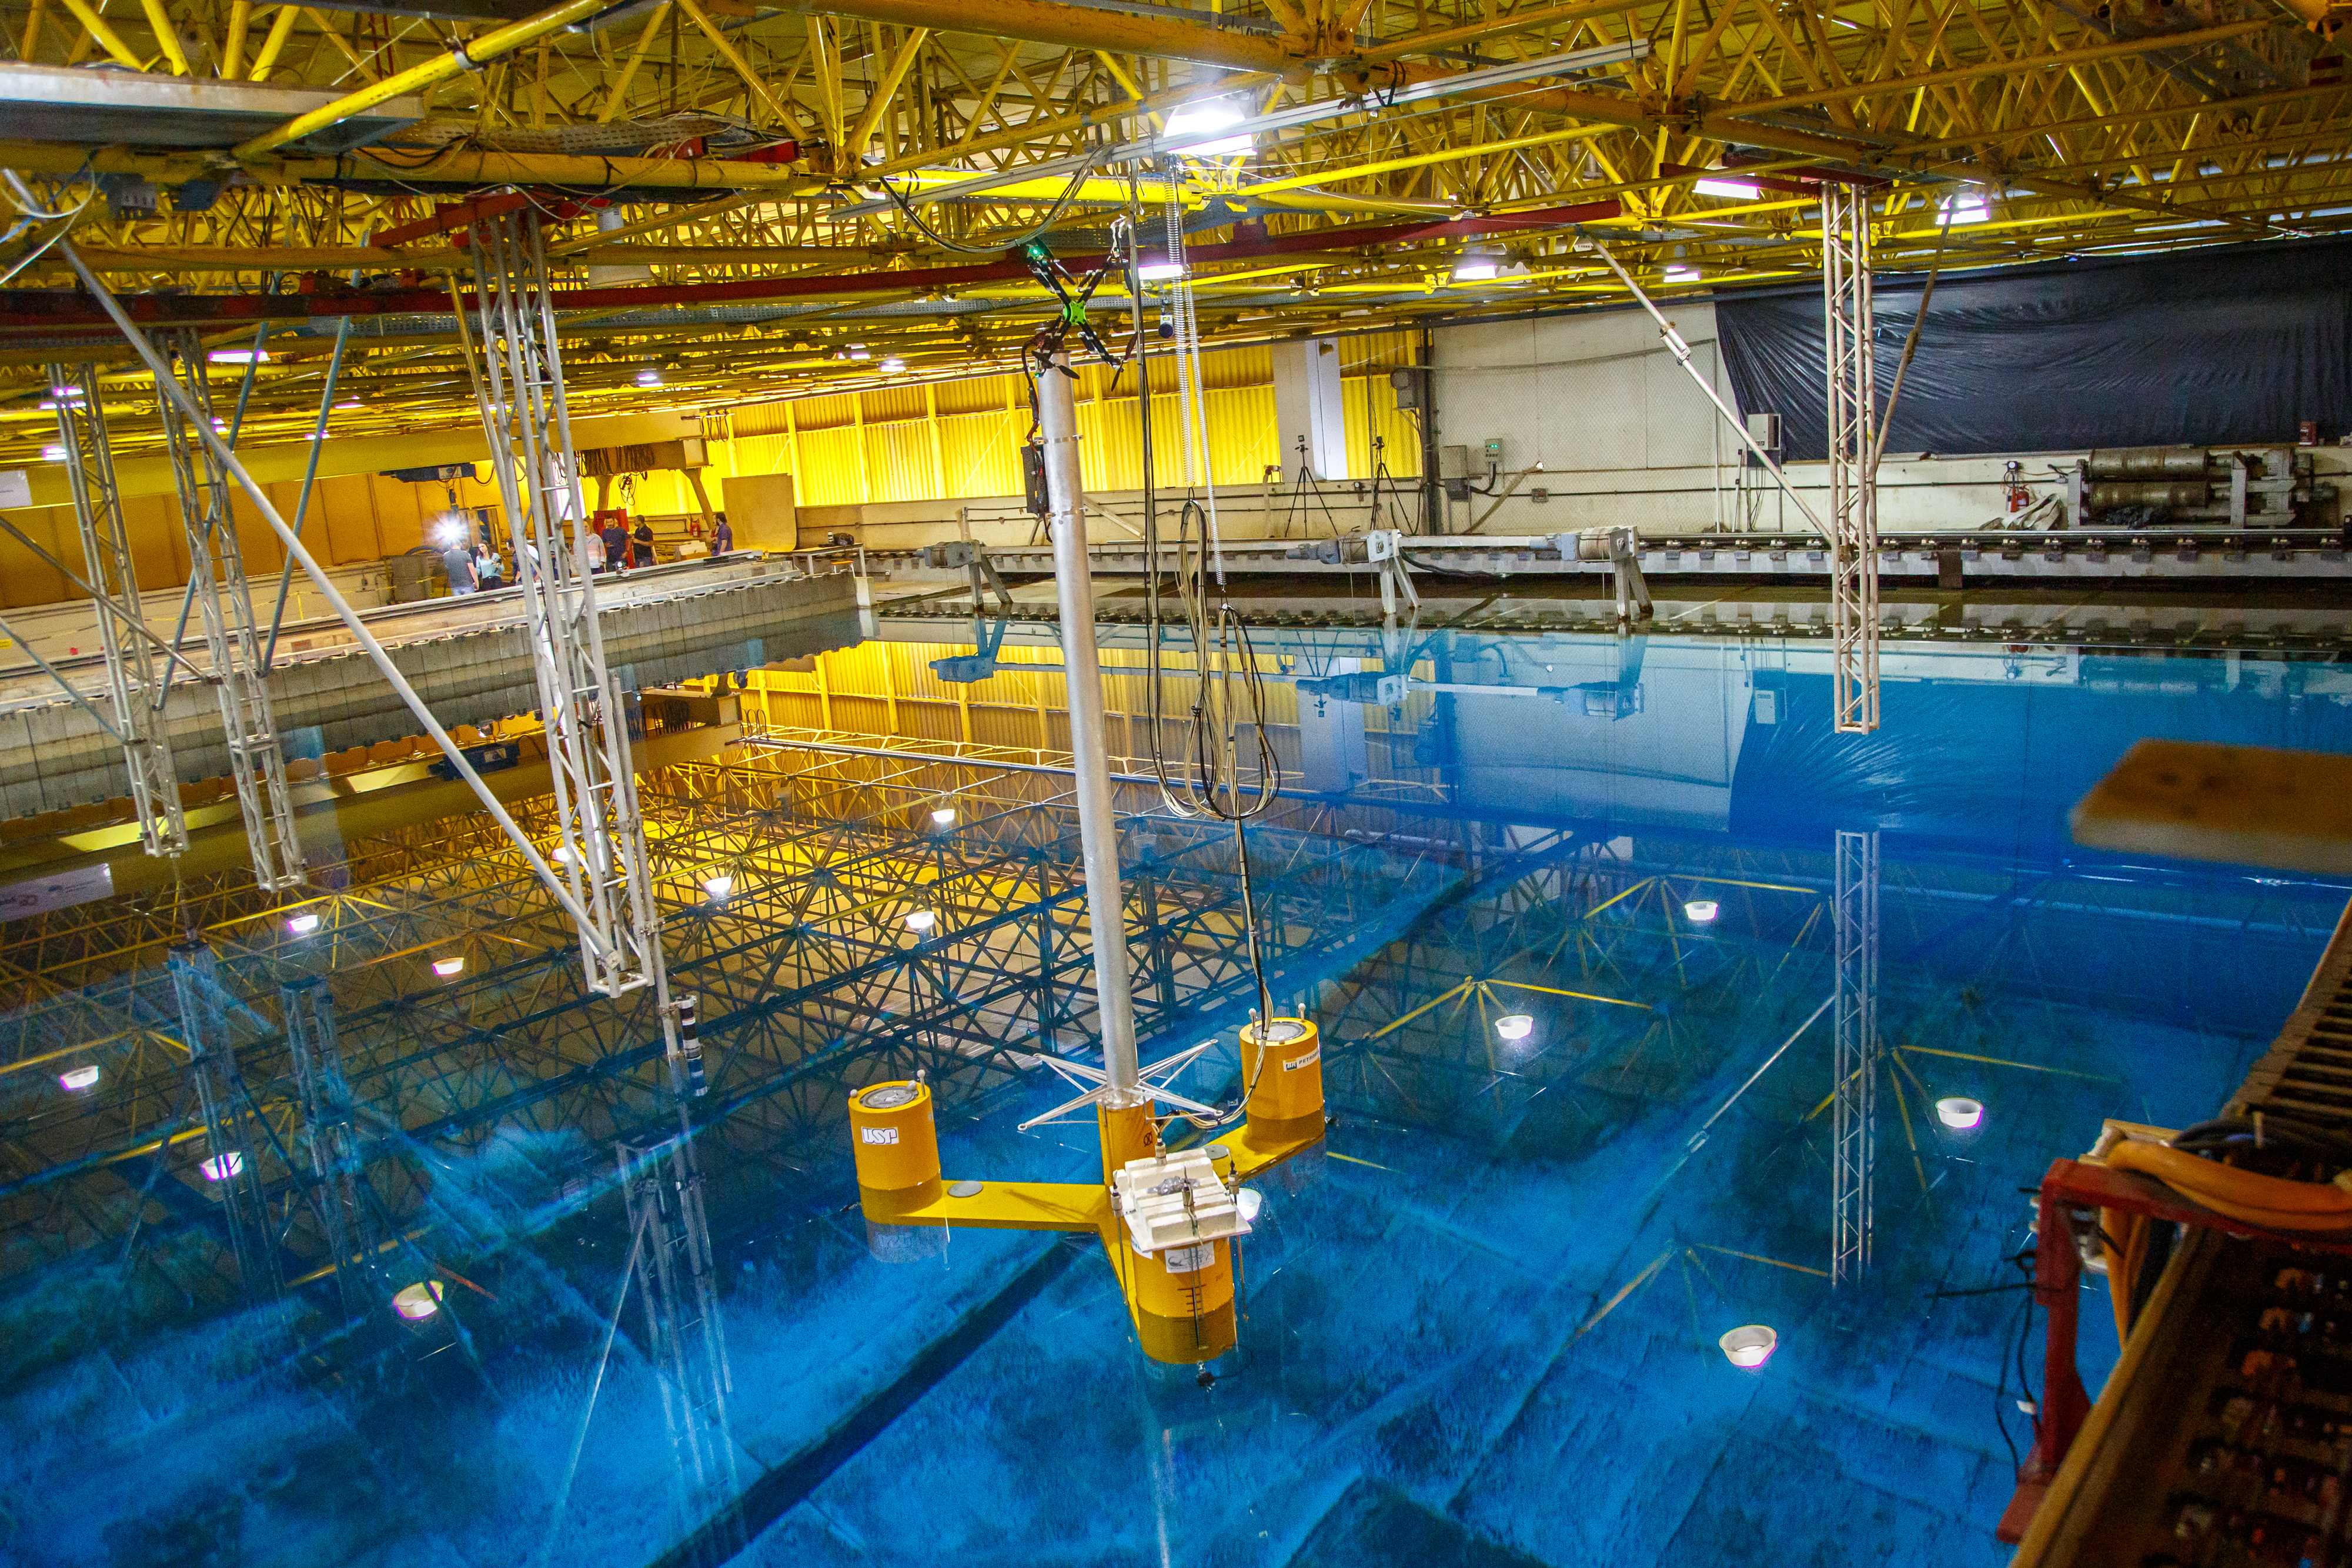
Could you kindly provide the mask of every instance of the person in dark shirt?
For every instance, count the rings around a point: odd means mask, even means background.
[[[602,538],[609,570],[625,570],[629,559],[630,538],[626,528],[618,518],[608,522],[602,531]]]
[[[731,552],[735,547],[733,531],[725,513],[721,511],[717,514],[711,541],[711,551],[714,556]]]
[[[450,547],[442,553],[442,559],[451,593],[455,595],[471,594],[477,591],[478,583],[471,554],[461,543]]]
[[[655,537],[648,520],[641,517],[632,536],[633,547],[632,566],[648,567],[656,563]]]

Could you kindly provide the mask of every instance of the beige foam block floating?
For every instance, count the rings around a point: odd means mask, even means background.
[[[2352,756],[2149,739],[2137,743],[2069,814],[2074,837],[2083,846],[2322,873],[2352,873]]]

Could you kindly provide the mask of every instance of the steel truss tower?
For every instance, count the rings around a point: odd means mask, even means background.
[[[467,232],[478,285],[471,329],[460,299],[457,319],[481,418],[510,528],[547,733],[555,806],[558,868],[586,916],[578,933],[589,988],[615,998],[646,984],[656,986],[673,1058],[677,1051],[675,1020],[670,1016],[623,702],[606,664],[585,540],[588,521],[572,440],[543,244],[535,212],[478,221]]]
[[[362,1142],[353,1124],[355,1097],[345,1073],[336,1033],[332,993],[314,977],[288,986],[280,990],[283,1028],[302,1112],[303,1135],[311,1166],[313,1200],[347,1320],[362,1318],[387,1300],[391,1292],[383,1270],[387,1260],[384,1233],[374,1197],[366,1182]]]
[[[1877,1008],[1879,845],[1877,832],[1838,832],[1835,850],[1834,942],[1836,965],[1832,1178],[1832,1286],[1857,1283],[1868,1270],[1872,1254],[1875,1087],[1879,1051]]]
[[[1827,411],[1835,728],[1843,732],[1868,733],[1879,723],[1878,544],[1874,467],[1877,412],[1874,398],[1869,192],[1853,185],[1831,182],[1822,186],[1822,244],[1828,396]]]
[[[235,782],[258,886],[274,891],[295,887],[304,880],[304,859],[293,819],[280,745],[272,716],[253,603],[229,499],[229,483],[218,455],[194,430],[157,372],[156,397],[188,540],[192,590],[200,611]],[[212,409],[203,343],[194,329],[184,329],[159,347],[176,360],[178,376],[194,405],[209,420]]]
[[[163,710],[170,670],[161,669],[145,635],[141,595],[100,397],[100,371],[96,364],[47,366],[61,445],[89,576],[110,701],[145,851],[151,855],[184,853],[189,841]]]
[[[278,1245],[270,1227],[267,1196],[252,1133],[259,1116],[236,1066],[215,955],[205,943],[188,942],[173,946],[169,965],[189,1060],[188,1070],[206,1137],[205,1186],[218,1195],[221,1218],[244,1293],[249,1301],[267,1300],[283,1292]]]

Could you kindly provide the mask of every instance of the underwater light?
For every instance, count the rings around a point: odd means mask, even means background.
[[[100,1067],[96,1064],[87,1064],[68,1069],[58,1076],[58,1083],[68,1092],[81,1092],[94,1087],[100,1078]]]
[[[466,959],[461,954],[434,960],[431,967],[435,974],[442,977],[451,977],[462,972],[466,965]]]
[[[935,912],[927,909],[915,911],[905,917],[905,924],[909,930],[919,934],[929,931],[935,926],[937,918]]]
[[[1684,909],[1686,918],[1694,923],[1702,924],[1712,922],[1717,917],[1719,911],[1718,903],[1711,900],[1694,900],[1685,903]]]
[[[730,894],[734,884],[734,877],[727,874],[719,874],[706,878],[701,885],[713,900],[723,900]]]
[[[1973,1129],[1979,1125],[1985,1110],[1979,1102],[1963,1097],[1951,1097],[1937,1101],[1936,1109],[1939,1119],[1946,1126],[1958,1130]]]
[[[410,1284],[394,1293],[392,1304],[396,1314],[405,1321],[415,1322],[429,1318],[437,1312],[444,1287],[438,1280]]]
[[[226,1181],[241,1174],[244,1167],[244,1160],[241,1152],[230,1151],[223,1155],[201,1161],[199,1167],[205,1179],[211,1182]]]
[[[1517,1041],[1528,1038],[1533,1030],[1534,1019],[1530,1015],[1516,1014],[1502,1016],[1496,1020],[1495,1029],[1498,1037],[1507,1041]]]
[[[957,821],[957,811],[952,806],[944,806],[933,810],[930,814],[931,821],[935,826],[945,827],[952,825]]]
[[[1719,1337],[1719,1346],[1732,1364],[1744,1370],[1753,1370],[1761,1366],[1776,1352],[1778,1337],[1776,1331],[1767,1325],[1752,1324],[1737,1327]]]
[[[68,455],[66,447],[61,444],[54,444],[43,446],[42,455],[44,461],[55,463],[66,461]]]
[[[288,917],[287,925],[289,932],[296,936],[305,936],[318,929],[321,923],[321,917],[317,912],[301,914]]]
[[[1187,275],[1188,269],[1184,263],[1171,259],[1163,255],[1155,256],[1149,256],[1139,263],[1137,271],[1138,277],[1143,282],[1160,282],[1181,278]]]

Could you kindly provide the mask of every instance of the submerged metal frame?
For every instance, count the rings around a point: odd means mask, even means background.
[[[1877,1023],[1879,933],[1879,839],[1876,831],[1838,831],[1835,847],[1834,942],[1836,964],[1833,1072],[1832,1285],[1858,1284],[1871,1266],[1873,1244],[1875,1135],[1875,1087],[1880,1054]]]

